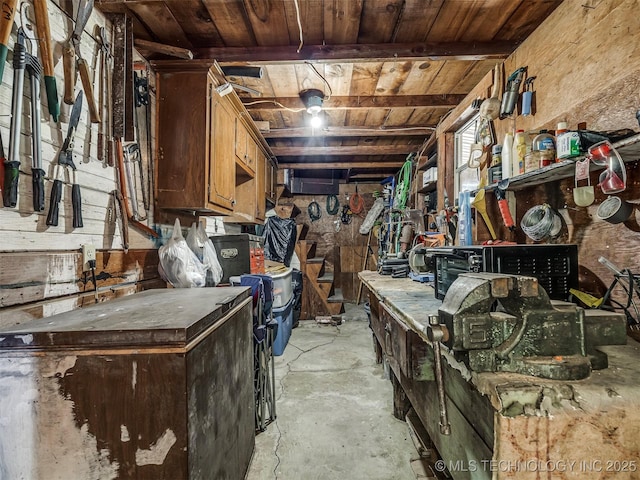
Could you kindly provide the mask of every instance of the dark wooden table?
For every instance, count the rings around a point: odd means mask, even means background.
[[[447,436],[440,433],[437,394],[433,373],[433,351],[424,331],[430,314],[436,314],[441,302],[434,297],[432,287],[407,279],[395,279],[369,270],[358,273],[369,292],[373,330],[379,354],[388,361],[395,378],[391,380],[400,387],[417,413],[454,479],[493,479],[516,478],[520,480],[601,478],[624,479],[640,479],[640,345],[630,338],[625,346],[600,347],[609,357],[609,368],[593,372],[589,378],[579,381],[556,381],[509,373],[477,373],[470,370],[444,347],[442,352],[447,404],[452,433]]]
[[[61,478],[72,480],[127,478],[165,480],[224,478],[243,479],[254,448],[253,349],[251,299],[246,287],[152,290],[28,323],[0,334],[0,478],[46,480]]]

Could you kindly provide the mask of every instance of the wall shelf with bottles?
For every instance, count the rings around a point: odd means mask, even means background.
[[[572,177],[575,175],[575,164],[578,158],[574,158],[561,161],[528,173],[509,178],[508,190],[518,191],[531,186]],[[640,160],[640,133],[618,141],[612,144],[625,162]],[[591,163],[591,171],[599,170],[603,168]],[[492,190],[496,188],[496,183],[485,187],[485,190]]]

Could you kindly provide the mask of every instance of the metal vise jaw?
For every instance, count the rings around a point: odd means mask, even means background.
[[[571,303],[559,302],[552,303],[544,289],[539,286],[537,278],[493,273],[466,273],[460,275],[450,287],[438,312],[439,322],[448,330],[448,339],[443,343],[448,347],[473,370],[480,372],[493,371],[503,371],[561,380],[574,380],[588,377],[592,369],[607,368],[607,355],[596,350],[595,346],[626,344],[626,317],[622,314],[597,310],[585,310]]]

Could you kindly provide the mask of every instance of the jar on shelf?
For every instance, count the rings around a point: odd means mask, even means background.
[[[533,151],[539,152],[539,167],[542,168],[550,165],[556,161],[556,150],[554,137],[547,132],[547,130],[541,130],[539,134],[534,138],[532,146]]]

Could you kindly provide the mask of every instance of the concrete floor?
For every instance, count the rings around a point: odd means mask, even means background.
[[[266,431],[257,435],[254,455],[246,480],[280,479],[285,480],[356,480],[361,479],[400,480],[417,478],[409,462],[418,456],[405,422],[395,419],[392,413],[392,384],[385,377],[382,365],[376,365],[371,333],[363,307],[347,303],[342,326],[317,325],[314,321],[301,321],[299,327],[294,329],[284,354],[276,358],[277,420],[268,426]]]

